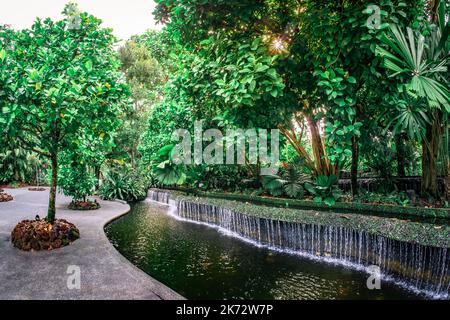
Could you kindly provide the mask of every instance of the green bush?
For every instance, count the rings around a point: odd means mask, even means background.
[[[117,168],[113,169],[107,173],[102,185],[99,190],[99,193],[102,199],[109,200],[113,200],[117,199],[132,202],[144,200],[147,195],[148,185],[147,178],[140,174],[138,170],[134,170],[131,168],[124,167],[126,168]]]
[[[153,169],[153,174],[157,181],[158,181],[163,185],[171,186],[169,185],[182,185],[186,180],[186,175],[184,166],[174,164],[173,159],[173,152],[175,146],[173,144],[162,147],[157,153],[157,161],[158,165]]]
[[[279,196],[286,195],[291,198],[295,198],[299,199],[303,198],[304,194],[304,189],[303,185],[310,180],[308,175],[304,174],[302,171],[303,165],[298,166],[294,165],[288,165],[286,164],[284,168],[281,169],[279,175],[271,175],[263,177],[263,187],[273,196]]]
[[[407,207],[411,205],[411,201],[406,193],[394,191],[389,193],[381,193],[369,192],[364,190],[360,190],[359,195],[355,198],[356,202],[361,203],[379,204],[398,205],[402,206]]]
[[[42,169],[44,161],[38,158],[37,155],[20,148],[12,147],[7,145],[5,146],[0,146],[0,183],[7,184],[14,181],[35,184],[40,184],[38,170]]]
[[[97,180],[94,174],[90,172],[88,166],[82,161],[72,161],[74,162],[65,163],[59,167],[58,180],[58,184],[64,195],[72,197],[74,202],[78,202],[81,201],[86,202],[86,198],[91,195],[94,188]]]
[[[329,176],[321,176],[317,177],[315,183],[306,183],[305,186],[306,190],[312,195],[314,196],[314,202],[319,203],[324,203],[329,206],[335,205],[336,201],[339,200],[342,195],[336,184],[338,180],[337,176],[333,175]]]

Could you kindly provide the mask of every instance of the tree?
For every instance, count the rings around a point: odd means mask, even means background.
[[[385,67],[393,72],[391,76],[396,77],[401,81],[400,90],[403,97],[405,107],[403,115],[393,118],[396,122],[395,129],[400,130],[406,130],[413,138],[419,133],[419,138],[422,142],[422,195],[438,198],[437,179],[437,161],[446,128],[445,119],[450,111],[450,99],[449,72],[448,68],[450,63],[450,27],[448,23],[448,15],[444,1],[436,1],[434,7],[436,11],[431,14],[432,24],[428,30],[422,30],[425,35],[408,27],[405,34],[397,25],[391,25],[390,31],[381,40],[388,47],[389,51],[382,47],[378,47],[378,53],[385,58]],[[441,152],[448,152],[448,146],[445,146]]]
[[[101,27],[101,21],[88,13],[78,13],[75,21],[71,15],[75,11],[73,5],[68,5],[64,11],[66,18],[55,22],[49,19],[43,20],[37,19],[31,29],[26,29],[16,33],[2,32],[0,36],[1,42],[9,45],[1,50],[1,67],[6,69],[9,76],[6,86],[8,94],[6,105],[3,109],[1,121],[6,124],[7,135],[18,140],[23,147],[49,159],[51,163],[52,174],[47,221],[53,224],[55,217],[55,204],[58,170],[58,156],[62,150],[76,150],[77,141],[85,136],[91,136],[107,144],[111,139],[111,135],[119,124],[118,115],[122,111],[120,107],[129,91],[119,70],[119,62],[116,57],[113,47],[115,39],[110,30]]]
[[[114,158],[118,160],[128,160],[135,169],[141,157],[138,147],[141,142],[141,137],[145,131],[149,115],[155,103],[160,101],[162,94],[162,87],[166,80],[163,69],[157,60],[152,57],[149,50],[142,44],[131,40],[119,49],[119,57],[121,61],[121,69],[126,76],[128,85],[130,88],[133,107],[128,109],[123,115],[122,127],[118,131],[115,140],[116,145],[110,158]]]
[[[380,59],[375,56],[374,48],[378,41],[375,31],[371,32],[366,22],[371,12],[367,10],[372,1],[300,1],[221,1],[159,0],[155,14],[158,19],[168,23],[166,28],[173,36],[174,41],[185,48],[191,57],[176,74],[185,81],[179,81],[177,88],[181,98],[191,104],[195,115],[214,115],[227,125],[248,126],[280,127],[285,136],[315,175],[330,175],[338,172],[347,161],[352,159],[352,182],[354,194],[357,193],[357,177],[361,128],[365,114],[379,97],[385,88],[377,84],[382,76],[379,71]],[[401,1],[388,0],[380,2],[380,14],[384,20],[404,24],[414,19],[421,13],[423,1],[417,0],[409,5]],[[312,155],[302,145],[298,127],[305,126],[310,130]],[[389,25],[385,23],[379,26],[384,29]]]

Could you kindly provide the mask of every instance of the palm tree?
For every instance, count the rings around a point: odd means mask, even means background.
[[[391,77],[400,77],[405,80],[402,88],[405,94],[414,100],[412,105],[400,107],[402,114],[395,118],[396,123],[394,128],[403,130],[414,138],[419,132],[422,143],[422,195],[438,198],[437,177],[437,166],[439,151],[448,153],[448,147],[442,150],[443,138],[447,126],[445,122],[446,116],[450,111],[450,96],[449,75],[450,53],[450,27],[448,23],[448,17],[445,1],[439,0],[435,7],[437,12],[430,15],[432,19],[431,32],[425,36],[407,27],[405,34],[398,25],[390,25],[390,31],[382,36],[381,40],[387,47],[377,46],[377,54],[384,58],[384,66],[392,72]]]

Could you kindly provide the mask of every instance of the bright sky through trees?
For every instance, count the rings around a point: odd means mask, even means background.
[[[160,29],[162,25],[156,25],[152,15],[155,5],[153,0],[92,0],[74,0],[79,6],[82,11],[86,11],[103,20],[104,26],[113,28],[115,36],[122,40],[126,40],[131,36],[137,34],[141,34],[148,29]],[[8,24],[17,29],[29,28],[37,16],[43,18],[49,17],[55,20],[62,19],[61,13],[66,3],[70,2],[70,0],[0,0],[0,24]]]

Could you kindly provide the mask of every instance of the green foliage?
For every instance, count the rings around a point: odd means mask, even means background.
[[[317,177],[315,183],[306,183],[305,188],[310,194],[314,196],[314,201],[320,203],[322,202],[329,206],[335,205],[336,201],[339,200],[342,195],[340,191],[335,184],[337,183],[338,179],[334,174],[330,176],[321,176]]]
[[[134,85],[141,84],[148,90],[155,89],[161,84],[163,75],[161,67],[156,59],[152,57],[150,53],[144,45],[132,41],[128,41],[119,50],[119,56],[121,63],[121,68],[126,74],[128,83],[132,86]]]
[[[391,24],[389,32],[382,34],[380,39],[384,46],[377,46],[377,54],[384,59],[384,67],[390,71],[390,76],[398,81],[400,100],[404,95],[407,106],[400,108],[400,114],[391,121],[390,125],[394,124],[394,130],[397,134],[400,130],[407,133],[411,138],[422,142],[423,148],[422,187],[421,192],[423,196],[439,197],[437,185],[438,159],[439,153],[444,162],[448,162],[448,148],[443,142],[446,135],[445,121],[448,121],[448,115],[450,111],[450,74],[449,70],[450,60],[450,26],[448,22],[448,6],[444,0],[437,0],[432,7],[434,10],[423,16],[430,19],[433,24],[425,23],[415,30],[409,26],[404,33],[402,27],[397,24]],[[444,168],[449,165],[444,163]]]
[[[111,30],[102,28],[100,20],[87,13],[80,13],[79,19],[80,23],[79,28],[71,29],[68,18],[55,22],[49,19],[43,20],[37,19],[32,28],[15,32],[0,28],[0,43],[6,43],[7,47],[0,47],[0,66],[2,70],[1,89],[2,112],[0,116],[0,121],[4,126],[4,132],[12,139],[19,141],[22,147],[51,159],[53,173],[48,214],[48,221],[53,222],[55,217],[55,198],[58,154],[62,150],[71,150],[78,149],[79,142],[85,139],[92,140],[97,148],[106,148],[111,145],[112,135],[120,123],[118,117],[121,111],[121,106],[126,100],[128,89],[119,70],[119,62],[113,47],[115,40]]]
[[[113,200],[117,199],[129,202],[141,201],[147,196],[148,186],[147,178],[135,170],[129,167],[117,167],[110,170],[106,175],[102,185],[99,190],[99,193],[102,198],[106,200]]]
[[[196,70],[202,78],[197,78],[195,73],[193,80],[206,81],[204,72],[208,72],[208,76],[212,78],[214,85],[207,85],[198,93],[207,94],[209,90],[214,95],[208,100],[218,99],[215,105],[227,108],[228,112],[222,114],[223,120],[248,126],[266,127],[272,124],[277,125],[275,121],[278,117],[277,109],[271,109],[274,99],[283,96],[285,86],[281,76],[275,68],[278,56],[271,56],[266,45],[261,37],[256,38],[252,41],[246,39],[232,40],[219,33],[216,37],[211,37],[201,42],[205,51],[209,53]]]
[[[173,164],[173,155],[174,145],[167,145],[160,149],[157,154],[160,162],[153,170],[154,176],[162,185],[170,186],[171,185],[180,185],[184,184],[186,180],[186,175],[184,166]]]
[[[181,50],[181,49],[173,39],[173,35],[169,33],[167,29],[164,29],[160,31],[150,30],[146,31],[143,35],[133,36],[131,40],[136,43],[142,45],[147,49],[150,54],[150,56],[157,60],[161,67],[165,78],[167,78],[169,72],[174,69],[178,65],[179,61],[178,56],[173,52]]]
[[[68,155],[61,156],[61,158],[58,176],[58,184],[64,194],[64,195],[72,197],[74,202],[82,201],[86,202],[86,198],[91,195],[97,182],[95,175],[89,170],[87,163],[84,161],[76,157]]]
[[[400,83],[399,89],[400,93],[391,104],[397,107],[397,115],[392,116],[388,126],[393,128],[394,132],[405,132],[413,139],[421,140],[425,138],[425,132],[427,125],[431,125],[434,109],[442,109],[450,113],[450,102],[449,71],[450,57],[448,53],[450,45],[450,26],[445,18],[446,10],[444,1],[439,1],[439,6],[437,23],[424,30],[414,30],[408,26],[405,33],[401,27],[392,23],[388,32],[382,34],[381,41],[385,46],[377,46],[376,51],[379,56],[383,58],[385,68],[390,71],[390,77],[398,79]]]
[[[114,38],[108,29],[101,29],[99,20],[87,14],[81,14],[83,32],[66,30],[67,21],[37,20],[32,29],[20,31],[13,34],[13,39],[10,39],[12,48],[7,51],[8,58],[11,60],[9,89],[14,93],[9,98],[11,102],[6,111],[4,110],[2,119],[7,122],[8,135],[18,137],[26,147],[34,148],[46,155],[58,149],[69,147],[75,137],[81,132],[95,135],[105,141],[110,140],[110,133],[118,124],[116,115],[119,111],[119,103],[127,92],[127,88],[121,81],[121,76],[118,70],[119,65],[113,50]],[[3,33],[0,38],[11,35]]]
[[[379,30],[370,30],[364,22],[374,13],[367,10],[372,1],[349,2],[321,1],[320,6],[314,1],[236,1],[214,1],[158,0],[155,15],[158,20],[167,24],[164,32],[171,35],[172,42],[186,50],[173,52],[179,57],[180,65],[173,71],[175,75],[171,81],[172,90],[177,93],[166,97],[166,102],[186,106],[196,117],[217,119],[219,126],[262,127],[269,128],[289,123],[296,112],[303,112],[323,120],[326,124],[327,156],[334,165],[342,166],[352,155],[351,147],[352,139],[361,135],[363,113],[380,100],[380,92],[386,92],[386,82],[379,71],[380,59],[374,55]],[[423,12],[423,3],[419,0],[409,4],[401,1],[382,0],[379,4],[383,21],[404,24],[417,18]],[[389,23],[384,23],[381,27],[385,29]]]
[[[410,28],[406,28],[406,36],[397,25],[391,25],[389,35],[385,35],[381,40],[395,53],[393,54],[382,47],[377,47],[377,53],[384,58],[384,63],[385,67],[392,71],[391,77],[405,75],[408,82],[405,84],[406,92],[415,98],[425,98],[429,106],[438,108],[442,106],[450,113],[450,91],[447,84],[448,76],[448,67],[449,59],[448,54],[442,46],[441,42],[448,43],[448,33],[447,39],[443,37],[440,29],[436,28],[430,36],[426,37],[415,31]]]
[[[417,141],[421,141],[425,135],[427,125],[432,124],[430,110],[423,104],[421,100],[416,100],[409,95],[402,91],[398,96],[391,97],[393,106],[386,111],[386,114],[382,115],[387,119],[386,129],[392,128],[392,132],[396,134],[405,133],[412,139],[416,139]]]
[[[393,176],[395,171],[396,159],[397,154],[393,142],[392,136],[389,134],[382,135],[384,134],[379,129],[371,134],[366,135],[364,143],[360,150],[363,156],[364,162],[364,166],[377,176],[387,179]]]
[[[407,195],[407,194],[395,191],[388,193],[378,193],[370,192],[363,190],[361,190],[360,194],[356,197],[355,201],[358,203],[367,203],[376,205],[380,204],[389,205],[398,205],[406,207],[410,206],[411,202]]]
[[[170,144],[173,142],[171,138],[174,130],[182,128],[192,131],[194,120],[192,116],[192,110],[190,106],[184,103],[178,104],[174,102],[164,102],[156,105],[152,110],[149,117],[146,131],[142,138],[142,142],[139,146],[139,150],[142,155],[142,161],[144,165],[151,166],[159,150],[165,146]],[[169,85],[169,89],[177,90],[177,88]]]
[[[125,74],[131,91],[132,107],[125,110],[121,118],[122,124],[117,133],[114,140],[115,146],[112,153],[109,157],[116,160],[131,163],[135,168],[141,163],[141,154],[138,148],[141,143],[144,134],[147,128],[147,122],[152,109],[159,100],[162,93],[162,87],[165,82],[164,70],[158,61],[152,57],[151,52],[142,44],[132,41],[128,41],[119,50],[119,57],[122,63],[121,69]]]
[[[268,190],[271,195],[275,196],[279,196],[286,195],[291,198],[303,198],[304,194],[304,190],[303,185],[310,180],[308,175],[303,173],[303,165],[287,165],[279,171],[281,171],[279,175],[272,175],[263,177],[263,187]]]
[[[43,167],[44,161],[40,160],[38,156],[24,149],[10,145],[2,146],[2,150],[0,154],[0,183],[4,183],[6,184],[15,181],[23,182],[31,184],[39,184],[42,182],[40,178],[40,173]]]
[[[243,190],[248,187],[245,183],[249,181],[249,178],[246,169],[236,165],[216,165],[212,166],[206,165],[201,165],[203,166],[189,167],[186,173],[187,177],[187,183],[194,188],[197,188],[203,190],[228,190],[230,191]]]

